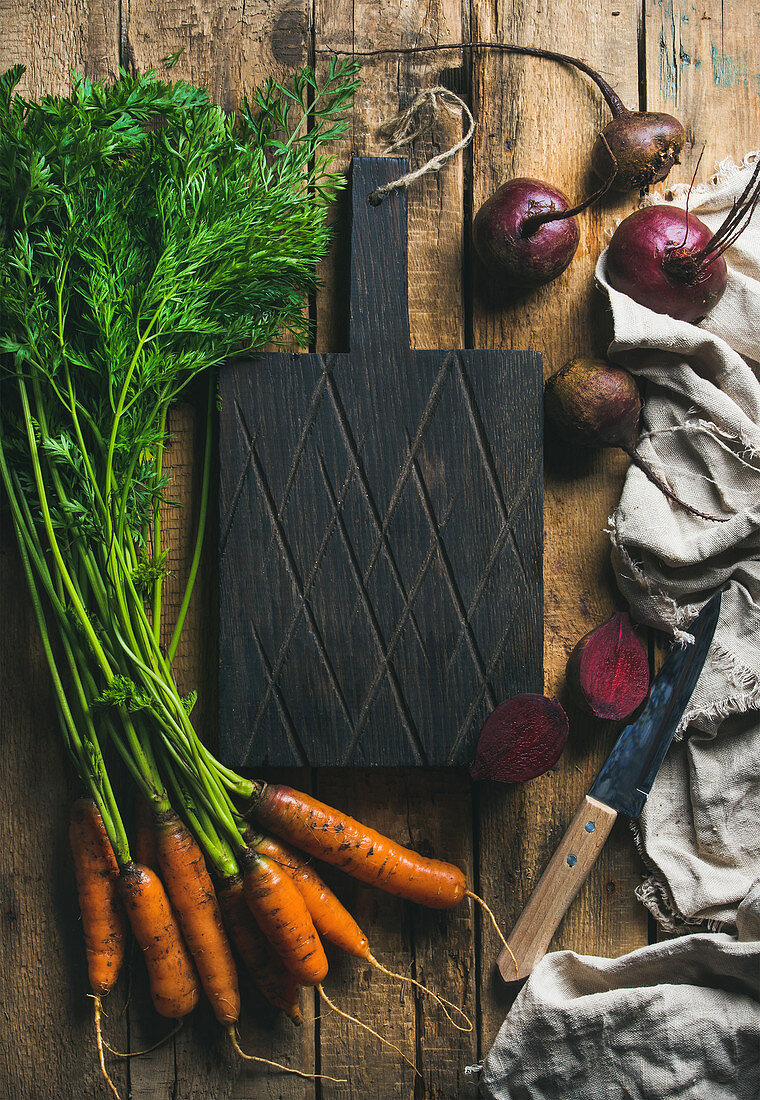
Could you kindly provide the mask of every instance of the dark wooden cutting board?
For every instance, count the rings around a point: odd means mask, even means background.
[[[349,354],[271,354],[232,363],[220,372],[220,732],[222,757],[232,765],[440,765],[469,763],[483,719],[497,703],[516,692],[542,690],[542,393],[540,356],[536,352],[496,350],[411,351],[407,302],[407,204],[405,192],[394,192],[375,208],[366,199],[375,188],[407,170],[398,158],[354,158],[351,177],[352,215]]]

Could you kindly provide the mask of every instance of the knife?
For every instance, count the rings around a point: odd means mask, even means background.
[[[653,682],[648,702],[638,718],[624,729],[575,816],[512,931],[508,943],[512,956],[504,949],[498,959],[498,967],[505,982],[525,978],[545,953],[562,918],[587,877],[605,842],[619,813],[635,818],[639,816],[702,670],[717,624],[721,598],[718,592],[707,602],[689,628],[695,643],[673,648]]]

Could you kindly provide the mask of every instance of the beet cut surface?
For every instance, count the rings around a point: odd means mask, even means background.
[[[576,645],[568,661],[567,672],[568,685],[574,697],[582,708],[600,718],[618,720],[626,718],[634,712],[646,697],[649,689],[649,671],[647,654],[634,629],[626,612],[614,614],[608,621],[587,634]]]
[[[556,701],[537,694],[523,694],[514,697],[496,707],[486,720],[481,731],[470,774],[474,780],[491,780],[513,783],[535,778],[552,768],[561,755],[567,741],[569,726],[566,714]]]

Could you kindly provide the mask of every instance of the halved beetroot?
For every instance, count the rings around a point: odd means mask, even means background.
[[[569,726],[566,714],[556,701],[537,694],[524,694],[513,697],[500,705],[488,716],[482,728],[470,774],[474,780],[492,780],[513,783],[537,777],[552,768],[561,755],[567,741]]]
[[[582,708],[601,718],[620,721],[633,713],[646,697],[649,687],[649,670],[647,653],[635,632],[627,613],[614,613],[608,621],[587,634],[578,642],[570,656],[567,667],[567,679],[572,695]]]

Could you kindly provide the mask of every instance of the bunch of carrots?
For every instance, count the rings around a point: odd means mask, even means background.
[[[100,1030],[101,999],[113,988],[124,960],[128,926],[144,954],[154,1007],[161,1016],[181,1020],[196,1007],[202,989],[241,1057],[286,1069],[277,1063],[244,1054],[234,1033],[241,1009],[232,943],[256,987],[270,1002],[300,1024],[299,987],[316,986],[327,1003],[335,1008],[322,986],[328,970],[323,940],[395,977],[429,991],[413,979],[387,970],[374,956],[367,936],[305,856],[320,858],[360,880],[402,898],[437,909],[454,908],[467,896],[480,901],[467,887],[463,873],[452,864],[419,855],[314,798],[285,786],[251,781],[249,800],[239,816],[238,872],[211,875],[193,834],[174,811],[139,803],[134,859],[118,862],[94,800],[81,797],[72,808],[70,828],[95,1013],[98,1050],[103,1072],[108,1079]],[[433,993],[454,1026],[461,1027],[446,1010],[447,1004],[470,1026],[461,1009]]]
[[[24,70],[15,66],[0,79],[0,474],[54,690],[64,744],[87,796],[74,804],[70,827],[94,1003],[101,1068],[106,1073],[100,1029],[101,1000],[113,987],[124,959],[127,926],[145,955],[154,1007],[163,1016],[179,1020],[193,1010],[203,989],[219,1022],[234,1036],[241,1005],[231,941],[263,994],[297,1022],[299,985],[321,986],[328,972],[323,940],[381,968],[363,932],[309,863],[314,856],[399,896],[440,909],[455,906],[470,894],[461,871],[447,863],[423,858],[303,794],[243,778],[215,758],[192,723],[195,696],[181,697],[171,671],[198,569],[209,502],[215,369],[232,354],[254,349],[288,331],[305,339],[303,297],[315,288],[314,267],[327,249],[326,209],[341,183],[321,149],[346,129],[345,113],[358,86],[356,65],[332,61],[321,82],[305,68],[287,86],[270,80],[229,116],[192,85],[123,72],[112,85],[75,77],[71,94],[28,101],[16,92]],[[194,384],[206,383],[206,433],[197,535],[188,581],[168,646],[163,644],[161,592],[167,569],[160,520],[168,479],[163,464],[168,409]],[[131,847],[111,777],[118,766],[131,777],[143,802],[137,840]]]

